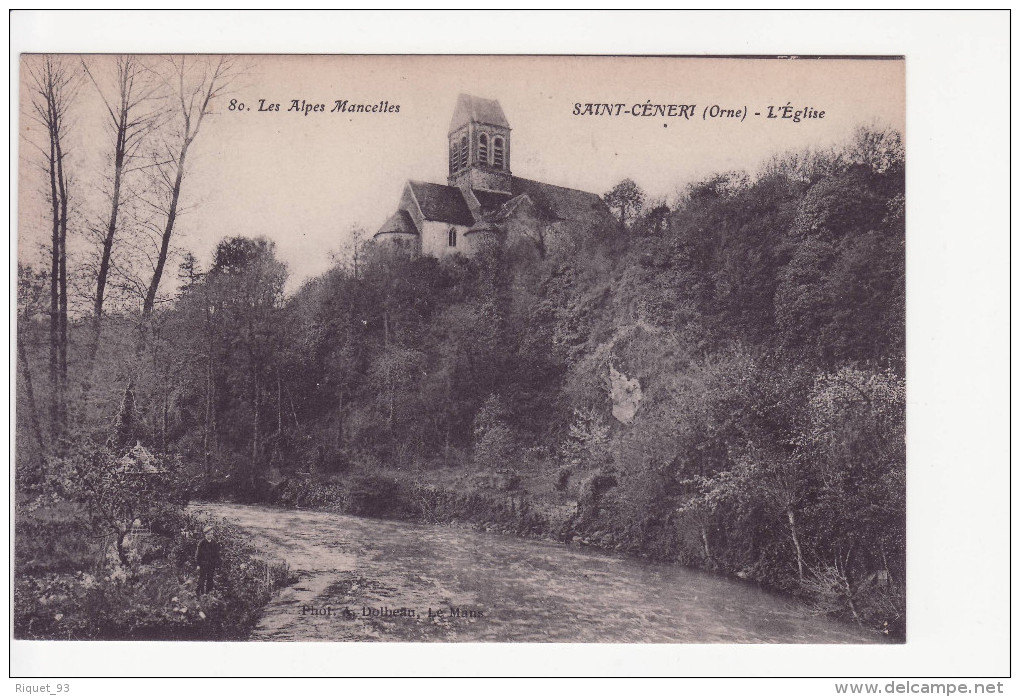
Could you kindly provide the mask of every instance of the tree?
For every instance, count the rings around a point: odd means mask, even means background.
[[[258,477],[264,466],[265,445],[278,440],[283,411],[279,359],[283,338],[280,333],[279,319],[283,290],[287,275],[286,266],[275,257],[275,244],[264,238],[233,237],[221,241],[215,252],[213,265],[205,280],[209,287],[212,315],[218,315],[211,328],[218,334],[222,361],[219,368],[230,375],[222,375],[223,389],[220,393],[224,398],[231,385],[235,391],[235,406],[244,408],[235,415],[237,421],[250,421],[250,430],[239,423],[233,424],[238,441],[247,441],[250,455],[246,474],[251,493],[255,493]],[[275,385],[277,431],[266,433],[266,405],[271,398],[270,385]]]
[[[813,185],[802,198],[788,234],[789,260],[776,274],[774,312],[780,340],[786,347],[812,355],[823,364],[834,365],[843,360],[874,361],[902,355],[904,338],[905,259],[902,176],[896,173],[879,175],[858,165],[848,171],[831,176]]]
[[[44,270],[36,270],[19,262],[18,267],[18,305],[17,328],[18,382],[24,387],[30,427],[37,449],[37,454],[40,464],[44,462],[46,450],[43,439],[36,397],[32,379],[32,372],[26,345],[30,343],[29,336],[35,323],[35,316],[44,312],[47,276]]]
[[[121,405],[111,430],[107,445],[115,450],[121,450],[130,445],[135,435],[135,424],[133,382],[129,382],[124,393]]]
[[[202,58],[190,60],[188,56],[169,57],[169,67],[161,74],[176,103],[177,115],[176,132],[162,143],[163,150],[154,156],[158,163],[156,183],[159,192],[154,205],[161,214],[164,221],[158,244],[158,250],[151,279],[144,297],[143,316],[148,318],[153,311],[179,213],[179,204],[189,151],[200,130],[205,117],[211,114],[216,99],[227,90],[236,74],[236,64],[230,57],[220,56],[212,64]]]
[[[364,266],[369,246],[373,244],[372,238],[364,227],[360,225],[355,225],[350,228],[349,237],[340,250],[331,256],[335,264],[349,267],[353,278],[358,279]]]
[[[140,446],[127,450],[115,450],[85,442],[80,444],[63,462],[59,475],[60,489],[68,498],[81,504],[87,514],[91,530],[96,537],[114,540],[117,555],[122,567],[130,564],[125,539],[133,527],[159,518],[162,513],[180,506],[183,502],[184,487],[179,476],[180,461],[167,457],[153,455]]]
[[[91,372],[99,342],[115,240],[118,234],[123,202],[130,196],[126,180],[128,174],[139,169],[137,162],[140,150],[160,120],[160,110],[155,106],[156,88],[147,69],[136,56],[125,55],[115,57],[113,71],[114,85],[108,96],[102,75],[98,78],[92,68],[83,60],[81,65],[95,87],[105,107],[112,138],[110,188],[106,193],[109,205],[107,214],[101,225],[94,230],[99,240],[99,257],[96,269],[96,282],[93,306],[92,337],[87,359],[86,380]]]
[[[887,570],[892,586],[904,581],[905,518],[905,406],[906,388],[904,379],[891,371],[862,370],[844,367],[836,371],[818,376],[809,399],[809,421],[798,439],[807,461],[813,465],[820,482],[819,500],[826,513],[819,536],[824,546],[822,559],[833,560],[838,572],[851,587],[877,568]]]
[[[609,191],[603,195],[603,199],[610,209],[615,210],[621,224],[627,225],[637,217],[641,210],[645,200],[645,192],[631,179],[627,177]]]
[[[30,64],[28,70],[30,78],[31,104],[30,118],[42,125],[47,138],[45,147],[32,143],[45,157],[44,169],[48,178],[49,188],[47,197],[50,205],[52,231],[50,250],[50,330],[49,353],[50,415],[53,433],[59,434],[63,432],[66,415],[67,355],[67,257],[66,246],[68,226],[69,184],[66,143],[69,135],[68,113],[75,99],[81,81],[67,62],[58,57],[44,56],[39,64]]]
[[[511,417],[504,399],[497,395],[489,395],[475,417],[474,432],[474,454],[475,462],[492,471],[512,466],[518,447],[514,434],[507,421]]]

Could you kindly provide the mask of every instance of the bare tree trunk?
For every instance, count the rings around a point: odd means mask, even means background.
[[[186,157],[191,140],[186,137],[176,163],[176,173],[171,192],[170,206],[167,215],[167,219],[161,239],[161,244],[156,264],[151,281],[146,294],[143,306],[143,317],[148,318],[152,312],[166,262],[177,215],[180,193],[182,185]]]
[[[390,428],[392,441],[392,427],[394,411],[394,388],[392,380],[392,370],[391,357],[387,354],[386,359],[386,379],[389,401],[387,424]],[[389,344],[389,315],[388,311],[384,311],[383,315],[384,325],[384,347],[388,354]]]
[[[86,375],[91,375],[93,365],[99,345],[106,288],[109,274],[113,245],[116,236],[127,147],[128,113],[127,108],[130,98],[130,93],[126,91],[125,76],[124,71],[130,67],[121,65],[120,104],[116,114],[108,104],[114,127],[114,160],[113,187],[110,199],[110,210],[102,245],[94,299],[91,342],[87,358]]]
[[[123,56],[116,59],[116,84],[114,101],[109,100],[100,84],[93,75],[87,63],[82,62],[83,69],[92,81],[105,106],[113,134],[113,156],[112,189],[109,194],[109,212],[101,232],[101,243],[91,326],[91,340],[87,351],[83,387],[83,400],[86,400],[91,387],[91,379],[100,342],[104,315],[104,308],[111,270],[114,245],[120,232],[119,221],[124,196],[125,178],[140,149],[155,126],[158,114],[155,110],[146,108],[145,103],[150,100],[154,89],[145,78],[146,71],[134,56]]]
[[[711,554],[707,534],[707,530],[705,525],[700,525],[701,532],[701,536],[703,544],[703,548],[706,559],[711,559]]]
[[[388,394],[388,410],[387,423],[392,432],[392,426],[394,417],[395,405],[395,386],[392,374],[392,368],[388,356],[386,374]]]
[[[282,437],[283,410],[282,407],[282,383],[279,368],[280,367],[276,366],[277,398],[277,431],[278,437]]]
[[[253,370],[254,375],[253,404],[253,426],[252,449],[252,460],[250,470],[250,483],[253,496],[255,492],[256,475],[259,459],[259,440],[260,436],[259,425],[260,416],[259,405],[259,386],[258,373],[257,368]]]
[[[213,388],[212,371],[212,353],[211,342],[207,358],[206,373],[206,397],[203,442],[203,461],[205,473],[208,479],[211,475],[210,442],[210,437],[212,417]]]
[[[337,448],[343,447],[344,441],[344,397],[343,382],[341,382],[338,393],[338,400],[337,417],[338,421],[337,430]]]
[[[169,423],[170,382],[169,375],[165,375],[164,378],[162,406],[161,433],[161,448],[165,453],[167,446],[167,435]]]
[[[56,141],[58,137],[55,125],[50,132],[49,158],[48,163],[52,220],[50,280],[49,374],[50,392],[49,398],[50,426],[52,436],[59,437],[62,431],[60,416],[62,409],[60,402],[59,373],[60,299],[59,280],[61,264],[60,221],[60,213],[57,181],[56,152]],[[51,119],[56,120],[53,104],[47,103]]]
[[[124,545],[124,541],[128,531],[118,529],[115,534],[117,555],[121,565],[125,567],[129,565],[129,561],[126,549]]]
[[[853,598],[854,593],[851,586],[845,563],[841,569],[836,559],[836,566],[838,577],[842,584],[844,596],[847,606],[856,622],[861,623],[861,619],[857,611]]]
[[[300,424],[297,416],[292,394],[288,387],[288,398],[292,415],[296,429],[300,429]],[[342,388],[341,393],[342,395]]]
[[[36,400],[32,382],[31,370],[23,340],[18,335],[17,342],[18,357],[21,363],[21,368],[19,374],[23,380],[28,401],[29,418],[34,438],[39,449],[40,471],[45,475],[45,448],[39,420]]]
[[[802,551],[797,534],[794,514],[792,508],[788,507],[786,511],[788,519],[789,527],[793,542],[796,552],[799,578],[802,582],[804,580],[803,561]]]
[[[60,245],[58,278],[59,312],[58,343],[58,373],[60,416],[60,423],[65,424],[67,420],[67,352],[68,348],[67,329],[67,315],[68,311],[67,294],[67,252],[66,248],[68,217],[68,194],[64,169],[64,154],[60,139],[56,138],[56,150],[57,180],[60,212],[59,217],[59,241]]]
[[[87,375],[91,372],[99,345],[106,289],[114,240],[116,235],[124,161],[124,135],[123,128],[118,127],[115,156],[113,193],[111,197],[111,205],[110,214],[104,238],[101,252],[94,299],[92,326],[92,336],[87,361]]]
[[[41,125],[47,135],[46,147],[35,144],[45,159],[45,168],[48,176],[51,232],[50,267],[49,350],[49,411],[51,436],[56,440],[63,434],[66,418],[65,392],[67,369],[67,324],[66,241],[68,221],[68,192],[65,165],[64,139],[67,132],[65,117],[74,100],[78,82],[76,73],[58,58],[47,56],[39,63],[26,63],[31,80],[32,102],[31,118]]]
[[[174,60],[175,95],[182,120],[180,148],[174,161],[176,169],[170,191],[170,200],[156,264],[143,304],[143,318],[147,319],[153,311],[169,251],[178,214],[180,194],[186,169],[186,160],[190,146],[199,133],[203,120],[211,111],[212,103],[229,85],[233,76],[234,66],[228,57],[220,57],[211,71],[203,71],[200,84],[187,85],[186,58],[182,57],[179,64]]]

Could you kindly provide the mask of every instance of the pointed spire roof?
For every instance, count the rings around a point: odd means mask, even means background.
[[[509,124],[501,107],[497,100],[483,98],[461,93],[458,98],[449,130],[451,133],[469,122],[483,123],[502,127],[510,128]]]

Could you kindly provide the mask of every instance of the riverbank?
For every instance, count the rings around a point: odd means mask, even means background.
[[[250,638],[256,641],[577,642],[646,643],[878,643],[884,639],[853,625],[814,615],[807,605],[753,584],[675,565],[643,561],[548,541],[484,533],[460,524],[439,525],[256,505],[208,503],[193,505],[202,515],[227,520],[254,534],[260,548],[286,561],[298,580],[272,598]]]
[[[220,562],[213,591],[201,597],[196,594],[195,550],[206,521],[186,512],[169,512],[130,531],[125,538],[126,560],[122,563],[110,539],[87,535],[81,511],[68,501],[23,502],[16,507],[15,544],[14,637],[18,639],[71,640],[245,640],[276,591],[292,579],[284,562],[262,555],[247,533],[233,524],[217,522],[216,536],[220,546]]]
[[[881,621],[882,607],[873,608],[867,595],[858,596],[857,618],[821,594],[802,587],[771,583],[769,579],[757,577],[754,569],[735,568],[709,555],[697,557],[685,552],[692,544],[682,544],[674,521],[667,520],[656,526],[616,519],[612,516],[615,480],[610,470],[596,470],[571,477],[553,477],[539,468],[533,471],[471,472],[453,469],[431,471],[412,475],[398,470],[327,477],[293,477],[274,489],[271,503],[287,508],[308,509],[368,517],[440,525],[465,525],[482,532],[553,541],[571,546],[621,554],[634,559],[672,564],[758,585],[806,604],[815,613],[854,623],[877,636],[903,642],[905,627]]]

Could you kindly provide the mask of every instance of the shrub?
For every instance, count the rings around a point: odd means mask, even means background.
[[[224,522],[217,524],[217,536],[221,546],[221,566],[216,578],[216,589],[202,598],[196,597],[192,562],[205,520],[180,512],[166,512],[153,522],[150,535],[127,540],[129,564],[96,562],[96,549],[78,544],[61,547],[63,555],[47,568],[20,562],[15,583],[14,632],[19,639],[127,640],[236,640],[246,638],[275,589],[293,580],[285,563],[262,558],[244,531]],[[24,513],[16,530],[17,546],[23,562],[30,558],[34,548],[27,540],[48,539],[81,539],[81,526],[70,536],[67,522],[42,510]]]
[[[506,421],[508,410],[503,399],[495,395],[490,395],[476,416],[474,430],[474,451],[475,461],[489,469],[496,470],[508,467],[516,459],[518,447],[514,433]]]
[[[567,490],[573,471],[569,465],[564,465],[559,468],[556,476],[555,489],[562,492]]]
[[[313,508],[345,513],[349,508],[349,501],[347,492],[341,482],[331,477],[317,477],[306,474],[293,476],[277,489],[273,502],[281,505],[302,508]]]
[[[148,523],[180,506],[185,498],[185,490],[180,475],[180,461],[174,458],[152,454],[140,445],[119,454],[115,450],[83,441],[60,463],[56,475],[56,490],[69,500],[79,504],[87,517],[93,535],[113,539],[122,566],[128,563],[123,541],[136,525]]]
[[[348,491],[349,503],[349,512],[358,515],[381,517],[397,513],[407,507],[407,503],[401,500],[402,484],[394,478],[375,474],[368,474],[355,477],[351,480]]]
[[[609,490],[618,485],[617,475],[613,468],[605,467],[594,472],[584,483],[581,488],[581,493],[578,503],[578,514],[580,518],[593,518],[598,515],[603,497]]]
[[[509,492],[519,490],[521,483],[521,476],[518,470],[514,468],[505,468],[497,471],[497,486],[500,490]]]

